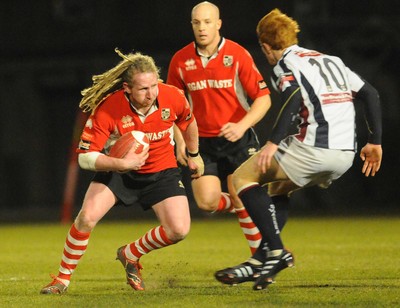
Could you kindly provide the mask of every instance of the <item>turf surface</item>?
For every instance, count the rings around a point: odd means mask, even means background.
[[[275,283],[263,291],[252,291],[252,283],[246,283],[233,287],[221,284],[212,277],[215,271],[225,267],[238,264],[248,257],[249,249],[234,216],[226,216],[226,220],[213,217],[193,221],[191,233],[182,243],[153,252],[142,258],[143,274],[146,284],[146,292],[134,292],[125,282],[124,272],[120,263],[114,260],[117,248],[137,238],[158,223],[154,220],[122,222],[104,221],[97,226],[93,233],[86,253],[75,272],[68,292],[63,296],[39,295],[40,289],[50,281],[49,273],[57,273],[66,234],[70,226],[55,224],[20,224],[0,226],[2,246],[0,256],[0,307],[311,307],[320,306],[393,307],[400,306],[400,217],[291,218],[282,234],[285,244],[295,255],[296,267],[281,272]]]

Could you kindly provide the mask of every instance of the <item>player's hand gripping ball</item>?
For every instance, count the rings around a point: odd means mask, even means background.
[[[131,148],[132,146],[135,147],[135,153],[139,154],[141,152],[149,147],[149,140],[145,133],[140,131],[134,130],[133,131],[123,134],[114,144],[111,148],[110,153],[109,151],[109,156],[117,158],[123,158],[126,154]]]

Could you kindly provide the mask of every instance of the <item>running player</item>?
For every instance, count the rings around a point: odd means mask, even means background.
[[[374,176],[380,168],[382,157],[381,137],[382,131],[380,99],[376,89],[348,68],[340,58],[304,48],[297,45],[299,28],[298,23],[275,8],[260,20],[257,27],[257,34],[261,48],[269,63],[274,66],[273,72],[281,97],[282,107],[271,135],[265,146],[236,170],[233,175],[233,183],[241,200],[260,231],[263,239],[261,247],[265,249],[266,257],[260,274],[255,279],[253,290],[265,289],[284,268],[294,266],[293,255],[284,248],[280,235],[280,229],[276,219],[276,209],[273,202],[262,186],[271,182],[278,182],[281,186],[280,194],[315,185],[326,188],[335,180],[342,176],[352,165],[356,151],[355,114],[354,103],[360,103],[364,105],[369,134],[368,143],[360,150],[360,156],[364,163],[361,171],[367,176]],[[288,126],[294,114],[301,118],[298,134],[287,136]],[[219,280],[230,284],[229,275],[224,275],[225,281]],[[225,270],[230,273],[231,268]]]
[[[139,53],[124,55],[116,50],[123,60],[115,67],[101,75],[95,76],[93,87],[82,91],[83,97],[79,107],[92,112],[84,128],[78,150],[80,168],[97,171],[88,189],[81,209],[69,231],[65,243],[58,275],[53,277],[52,282],[41,290],[41,294],[61,294],[67,291],[71,277],[79,261],[86,250],[91,232],[98,222],[114,205],[121,204],[127,206],[134,204],[140,204],[144,210],[153,209],[161,224],[153,228],[136,241],[120,247],[117,251],[117,258],[122,264],[126,273],[127,282],[134,290],[144,290],[144,284],[141,274],[140,258],[153,250],[165,247],[181,241],[188,234],[190,226],[190,218],[188,202],[174,153],[173,136],[174,125],[180,128],[189,151],[198,153],[198,131],[195,119],[192,115],[190,106],[182,92],[176,88],[159,82],[159,71],[152,58]],[[139,130],[145,132],[150,141],[149,150],[136,155],[133,147],[124,158],[116,158],[100,153],[103,149],[107,151],[111,142],[131,130]],[[194,178],[200,177],[205,169],[200,155],[189,157],[188,162]]]
[[[175,53],[170,63],[168,73],[167,82],[185,91],[191,105],[199,127],[200,145],[199,149],[205,164],[205,175],[191,182],[195,201],[200,209],[211,212],[236,212],[239,222],[252,252],[256,250],[262,237],[231,186],[231,175],[236,168],[259,149],[259,142],[252,127],[264,117],[271,104],[268,88],[248,51],[238,44],[220,36],[220,29],[222,24],[218,7],[209,2],[201,2],[192,9],[191,22],[195,40]],[[175,134],[177,145],[177,159],[184,167],[192,154],[190,150],[186,154],[185,143]],[[252,101],[251,106],[247,97]]]

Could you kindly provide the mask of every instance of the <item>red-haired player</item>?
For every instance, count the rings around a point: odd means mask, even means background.
[[[339,57],[326,54],[298,46],[299,25],[295,20],[284,14],[278,9],[274,9],[260,20],[256,29],[260,46],[269,64],[273,66],[273,76],[281,98],[281,109],[269,139],[263,148],[239,167],[233,174],[233,183],[243,203],[262,234],[262,241],[259,250],[263,250],[264,256],[262,269],[253,286],[253,290],[262,290],[274,281],[275,277],[281,270],[294,265],[293,254],[285,249],[280,234],[281,229],[277,220],[277,208],[269,195],[262,186],[276,182],[280,187],[280,193],[289,193],[294,190],[317,185],[325,189],[334,181],[338,179],[352,166],[357,149],[355,120],[356,104],[363,104],[369,134],[367,143],[360,151],[360,156],[364,163],[361,171],[367,176],[373,176],[379,171],[382,158],[382,126],[380,98],[375,88],[345,65]],[[229,275],[232,267],[216,272],[216,278],[221,282],[230,284],[235,282]],[[300,119],[297,134],[288,135],[290,122],[293,117]]]

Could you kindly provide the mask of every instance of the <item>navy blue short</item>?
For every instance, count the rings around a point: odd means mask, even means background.
[[[256,134],[253,129],[248,129],[241,139],[235,142],[231,142],[222,137],[199,137],[199,150],[205,165],[205,170],[204,175],[213,175],[219,177],[222,182],[231,174],[245,161],[261,148]]]
[[[147,174],[142,174],[134,172],[121,173],[113,172],[97,172],[94,177],[93,181],[102,183],[108,187],[114,194],[118,200],[116,204],[128,206],[139,203],[144,210],[148,210],[154,205],[170,197],[181,195],[186,196],[186,191],[181,179],[182,177],[179,168],[171,168],[160,172]]]

